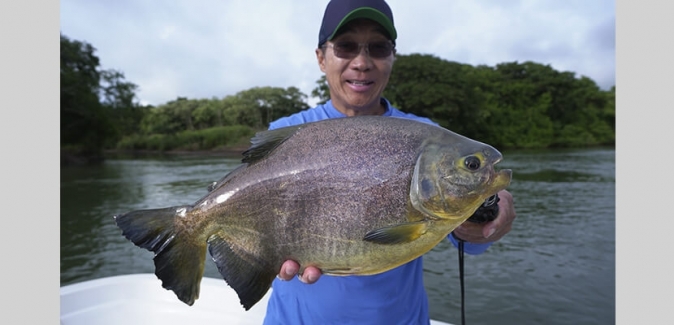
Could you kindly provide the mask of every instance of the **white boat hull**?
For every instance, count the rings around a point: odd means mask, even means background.
[[[153,274],[130,274],[103,278],[67,285],[60,288],[60,313],[61,325],[149,325],[153,324],[170,325],[196,324],[260,325],[263,321],[269,296],[269,293],[248,311],[243,309],[234,290],[227,285],[224,280],[206,277],[202,279],[199,299],[191,307],[178,300],[173,292],[162,288],[160,280]],[[432,320],[431,325],[450,325],[450,324]]]

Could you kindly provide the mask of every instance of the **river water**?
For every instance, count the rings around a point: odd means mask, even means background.
[[[601,148],[597,149],[525,151],[505,151],[500,167],[513,169],[513,180],[509,189],[514,196],[517,215],[512,231],[483,254],[475,256],[465,255],[465,312],[467,324],[615,324],[615,149]],[[153,208],[192,203],[207,193],[207,184],[218,179],[238,165],[239,159],[219,156],[159,156],[155,157],[120,157],[108,160],[100,166],[61,167],[61,263],[61,285],[108,276],[135,273],[154,273],[152,253],[137,247],[122,237],[112,218],[114,214],[138,209]],[[457,251],[447,242],[443,242],[424,256],[424,279],[429,297],[431,318],[460,325],[461,300]],[[204,276],[219,277],[219,272],[208,258]]]

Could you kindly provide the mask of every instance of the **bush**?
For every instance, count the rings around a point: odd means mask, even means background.
[[[560,133],[559,138],[557,142],[557,146],[564,147],[584,147],[596,144],[598,143],[592,134],[580,126],[576,125],[567,125],[562,128]]]
[[[248,143],[250,138],[254,135],[255,131],[249,127],[241,125],[217,127],[199,130],[180,132],[174,135],[170,134],[154,134],[146,136],[136,135],[126,136],[117,143],[116,148],[123,150],[141,150],[166,151],[179,149],[184,150],[211,150],[220,147],[228,147]]]

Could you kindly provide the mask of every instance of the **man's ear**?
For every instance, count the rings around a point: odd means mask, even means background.
[[[315,51],[318,64],[321,71],[325,73],[325,53],[324,49],[320,48],[317,48]]]

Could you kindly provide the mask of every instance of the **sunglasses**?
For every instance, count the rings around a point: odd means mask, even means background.
[[[354,41],[339,41],[331,43],[327,43],[326,46],[331,46],[336,57],[346,59],[351,59],[357,57],[363,47],[371,58],[385,58],[391,55],[395,47],[392,42],[387,40],[388,41],[380,41],[368,43],[358,43]]]

